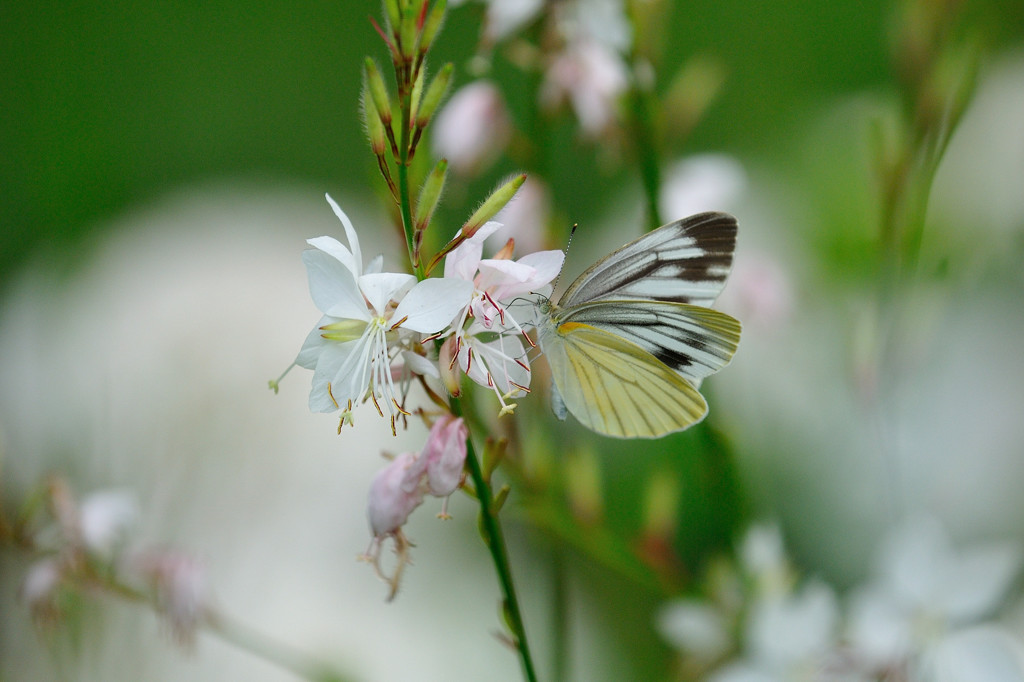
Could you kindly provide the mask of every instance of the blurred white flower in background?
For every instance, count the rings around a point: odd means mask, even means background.
[[[109,556],[117,544],[123,541],[128,530],[136,523],[139,512],[136,496],[128,490],[104,490],[91,493],[82,500],[79,512],[79,521],[83,543],[98,555]]]
[[[874,571],[869,583],[855,591],[851,598],[849,633],[851,652],[867,670],[880,671],[902,667],[921,670],[923,679],[944,679],[961,665],[961,661],[974,656],[981,658],[1009,634],[998,635],[998,626],[990,623],[973,635],[962,637],[984,619],[991,617],[1004,602],[1021,566],[1021,547],[1007,543],[992,543],[958,551],[953,549],[944,529],[935,518],[921,515],[909,518],[890,532],[877,552]],[[1024,679],[1024,666],[1020,666],[1012,679]],[[1020,651],[1018,642],[1013,650]]]
[[[739,600],[723,599],[714,584],[722,579],[722,566],[709,572],[702,584],[708,598],[689,597],[668,602],[658,614],[656,625],[661,636],[680,653],[684,679],[707,679],[713,682],[883,681],[897,679],[909,682],[1017,682],[1024,679],[1024,641],[1022,634],[994,619],[1000,613],[1021,566],[1021,552],[1017,544],[996,542],[954,551],[942,527],[931,517],[915,516],[893,529],[876,552],[874,573],[866,583],[852,590],[843,605],[831,586],[818,578],[801,581],[788,560],[777,525],[752,525],[737,550]]]
[[[749,187],[747,173],[740,161],[726,154],[708,153],[681,158],[666,168],[659,201],[659,209],[667,221],[706,211],[735,211],[737,206],[745,200]]]

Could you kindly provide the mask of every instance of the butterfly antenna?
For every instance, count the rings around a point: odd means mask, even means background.
[[[565,256],[562,267],[552,283],[552,293],[557,289],[557,285],[560,279],[562,272],[564,272],[565,261],[567,260],[568,252],[572,242],[573,237],[579,224],[575,222],[572,228],[565,248],[563,252]]]

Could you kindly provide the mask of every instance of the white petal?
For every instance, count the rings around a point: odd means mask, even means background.
[[[314,369],[316,365],[321,351],[326,342],[323,336],[323,332],[321,328],[325,325],[337,321],[337,319],[329,316],[324,316],[312,330],[308,334],[295,360],[296,364],[307,369]]]
[[[414,331],[430,334],[443,330],[469,302],[473,293],[473,284],[465,279],[443,278],[431,278],[419,282],[402,300],[392,317],[396,321],[407,317],[400,327]]]
[[[516,261],[522,264],[531,266],[537,270],[535,277],[536,286],[547,284],[556,278],[561,270],[565,256],[564,252],[559,250],[549,250],[529,254]]]
[[[356,401],[360,394],[353,397],[346,386],[336,385],[336,380],[342,368],[353,352],[358,352],[362,338],[341,344],[326,344],[319,355],[314,372],[309,400],[309,407],[312,412],[334,412],[346,406],[349,399]]]
[[[536,274],[536,269],[531,266],[505,259],[484,259],[479,262],[480,279],[477,284],[481,290],[488,291],[493,289],[497,290],[499,298],[504,297],[506,291],[525,292],[530,290],[528,285],[524,287],[524,283],[532,281]]]
[[[852,596],[849,611],[847,636],[856,657],[862,659],[872,669],[883,669],[899,662],[909,655],[913,641],[912,614],[902,609],[891,596],[877,589],[868,588],[859,591]]]
[[[325,194],[325,196],[335,214],[343,224],[351,249],[352,254],[355,260],[356,268],[353,272],[357,277],[361,272],[362,257],[357,234],[349,218],[329,195]]]
[[[944,682],[1024,682],[1024,653],[1020,644],[1005,631],[993,626],[982,626],[954,633],[946,637],[927,654],[925,674],[929,674],[928,679]]]
[[[942,580],[936,598],[939,602],[938,607],[954,624],[966,624],[991,613],[997,609],[1019,573],[1021,565],[1021,553],[1017,546],[1005,544],[987,546],[964,550],[942,573]]]
[[[748,618],[747,629],[747,643],[756,660],[763,661],[777,668],[784,668],[793,664],[811,661],[827,652],[834,642],[834,629],[838,619],[838,608],[835,596],[831,589],[823,583],[811,581],[799,593],[766,599],[756,603]]]
[[[321,250],[305,250],[301,256],[306,266],[309,280],[310,294],[316,306],[324,313],[339,318],[368,320],[369,316],[364,302],[351,272],[336,258]]]
[[[425,357],[411,351],[403,350],[401,356],[405,363],[406,368],[414,374],[435,378],[440,378],[439,370],[436,363]]]
[[[308,244],[328,254],[336,259],[340,262],[352,273],[353,277],[359,277],[359,264],[355,259],[350,250],[332,237],[328,236],[323,236],[315,238],[307,239]]]
[[[468,240],[449,253],[445,259],[444,278],[459,278],[471,281],[475,275],[482,253],[482,244],[472,240]]]
[[[672,646],[700,660],[712,661],[727,651],[731,642],[728,626],[722,614],[707,603],[693,599],[678,599],[668,604],[658,612],[656,622],[657,628],[662,637]]]
[[[377,314],[383,314],[391,300],[398,300],[417,282],[413,275],[401,273],[370,273],[359,278],[359,288]]]
[[[886,536],[879,551],[876,564],[877,575],[890,593],[909,606],[927,608],[931,607],[940,590],[941,573],[955,558],[947,536],[941,524],[935,518],[925,515],[915,515],[904,520]]]
[[[518,336],[503,336],[484,344],[474,337],[468,337],[459,355],[459,365],[470,379],[483,386],[489,387],[488,375],[501,393],[515,396],[521,394],[520,386],[528,388],[531,380],[531,374],[528,368],[528,360]],[[470,348],[474,355],[472,362],[468,361]],[[526,367],[519,364],[516,359],[523,363]]]
[[[383,263],[383,254],[377,254],[364,269],[364,274],[378,273],[382,271]]]

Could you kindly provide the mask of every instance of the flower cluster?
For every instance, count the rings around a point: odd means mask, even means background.
[[[514,241],[510,239],[491,258],[484,258],[484,241],[502,227],[500,223],[473,219],[454,236],[444,256],[443,276],[418,279],[412,274],[382,272],[382,256],[364,264],[356,228],[341,208],[328,195],[327,199],[344,228],[348,246],[327,235],[307,241],[313,248],[303,253],[312,299],[322,315],[300,349],[294,364],[314,371],[308,405],[314,412],[342,412],[338,429],[353,422],[353,409],[369,400],[381,416],[390,418],[393,433],[397,432],[397,420],[418,413],[427,418],[424,408],[409,404],[409,392],[415,381],[429,398],[447,408],[435,387],[439,382],[450,395],[460,396],[462,375],[495,393],[501,416],[516,408],[514,399],[530,392],[531,374],[527,352],[533,344],[523,326],[533,322],[532,294],[547,294],[563,263],[562,251],[542,251],[513,260]],[[462,484],[468,432],[463,421],[446,412],[435,420],[422,452],[397,455],[375,478],[370,487],[368,513],[373,539],[365,556],[395,594],[410,545],[401,528],[427,494],[447,498]],[[399,562],[390,575],[381,568],[380,553],[383,542],[392,539]]]
[[[493,258],[482,258],[484,240],[501,225],[488,221],[450,251],[445,258],[444,276],[418,280],[411,274],[381,272],[382,258],[378,256],[364,268],[358,238],[350,219],[328,195],[328,201],[344,227],[349,247],[328,236],[308,240],[313,248],[303,253],[312,299],[323,315],[304,343],[294,363],[314,371],[309,403],[315,412],[342,412],[341,425],[352,422],[352,408],[370,399],[381,416],[389,415],[394,433],[397,416],[413,414],[406,402],[411,381],[446,378],[445,387],[457,396],[459,379],[450,375],[456,364],[471,380],[496,392],[503,414],[513,411],[515,404],[508,401],[529,391],[530,369],[523,341],[529,342],[511,304],[517,297],[541,291],[558,275],[564,255],[561,251],[544,251],[511,261],[513,244],[511,240]],[[440,362],[431,342],[441,342]]]
[[[709,599],[680,599],[669,604],[660,612],[658,625],[663,637],[681,651],[682,679],[707,679],[716,682],[827,680],[902,680],[925,682],[950,679],[1024,680],[1024,637],[992,619],[1022,566],[1019,546],[996,544],[955,551],[935,518],[911,517],[884,538],[868,582],[851,592],[844,611],[834,589],[820,580],[798,581],[785,556],[781,534],[776,526],[752,527],[741,546],[739,571],[721,565],[708,582]]]

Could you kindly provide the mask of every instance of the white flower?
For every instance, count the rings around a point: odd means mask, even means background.
[[[79,513],[79,527],[82,541],[89,550],[101,556],[109,557],[129,528],[135,521],[138,514],[137,502],[131,493],[121,490],[96,491],[85,497],[80,506]]]
[[[530,371],[522,340],[526,338],[523,326],[516,318],[516,310],[509,304],[518,297],[544,292],[560,270],[565,255],[560,251],[547,251],[530,254],[515,261],[510,260],[512,240],[492,259],[482,259],[484,241],[502,226],[492,220],[482,226],[475,234],[445,257],[445,277],[472,282],[472,294],[453,326],[454,334],[446,343],[453,345],[451,355],[471,380],[496,391],[503,411],[510,411],[515,405],[506,405],[505,399],[529,391]]]
[[[970,642],[988,642],[986,637],[974,638],[965,634],[978,629],[978,621],[992,614],[1000,604],[1020,568],[1021,554],[1017,546],[1006,544],[980,546],[958,552],[952,548],[943,528],[933,517],[919,516],[906,520],[885,539],[877,557],[875,574],[871,583],[853,594],[850,609],[849,639],[854,653],[867,668],[880,670],[899,664],[932,669],[951,659],[970,655]],[[940,670],[926,679],[947,679]],[[1024,676],[1024,667],[1018,667],[1018,673]]]
[[[723,154],[701,154],[681,159],[667,169],[659,199],[659,208],[664,217],[674,219],[705,211],[731,211],[746,192],[748,182],[746,172],[742,164],[733,157]]]
[[[707,603],[693,599],[678,599],[668,604],[659,611],[656,622],[657,628],[662,637],[671,645],[689,655],[702,661],[713,661],[727,652],[731,644],[727,620],[722,613]]]
[[[435,278],[417,282],[413,275],[379,272],[380,263],[377,259],[363,273],[358,240],[353,225],[329,195],[328,200],[345,228],[351,251],[331,237],[320,237],[307,242],[315,248],[302,253],[307,268],[312,299],[324,316],[308,336],[295,363],[315,371],[309,401],[311,411],[320,412],[347,411],[369,397],[383,416],[385,409],[393,417],[404,410],[396,390],[393,362],[419,339],[419,334],[435,334],[445,329],[470,298],[473,286],[464,280]],[[415,367],[407,360],[406,367]]]

